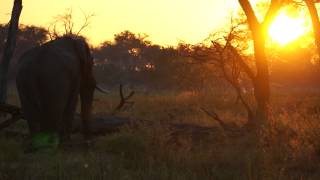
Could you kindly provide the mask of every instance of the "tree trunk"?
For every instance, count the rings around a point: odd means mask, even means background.
[[[267,125],[268,121],[269,102],[270,96],[270,88],[268,63],[267,58],[265,52],[265,42],[267,35],[267,31],[270,24],[273,21],[282,5],[283,5],[283,1],[275,0],[271,0],[271,3],[262,23],[260,23],[249,1],[247,0],[238,0],[240,4],[246,15],[249,27],[251,31],[253,37],[254,49],[254,53],[256,65],[256,70],[257,74],[253,78],[254,93],[256,101],[256,114],[251,123],[256,132],[262,131],[263,126]]]
[[[254,146],[252,154],[253,156],[252,163],[253,161],[252,172],[252,179],[262,179],[264,176],[264,171],[265,157],[263,147],[263,135],[264,131],[268,124],[269,103],[270,95],[270,88],[268,63],[265,51],[265,42],[267,35],[267,30],[270,24],[275,17],[282,4],[282,1],[275,0],[271,0],[270,6],[268,11],[262,23],[259,22],[251,5],[248,0],[239,0],[239,2],[246,15],[249,27],[251,31],[253,38],[254,48],[254,52],[256,67],[256,76],[251,79],[253,79],[254,93],[255,98],[256,102],[256,109],[254,117],[251,120],[248,125],[252,130],[253,134],[252,139],[253,146]]]
[[[257,104],[256,111],[255,120],[257,131],[261,127],[266,125],[268,120],[269,103],[270,95],[270,94],[269,71],[267,58],[265,52],[265,34],[263,29],[257,31],[254,35],[254,52],[256,63],[257,74],[255,79],[254,82],[254,93]]]
[[[307,6],[312,22],[313,30],[315,41],[316,47],[317,45],[318,54],[320,57],[320,25],[318,13],[314,2],[313,0],[305,0],[305,2]]]
[[[16,40],[18,29],[19,24],[19,20],[22,9],[22,0],[15,0],[14,3],[12,11],[11,18],[9,24],[8,32],[3,55],[2,60],[0,66],[0,103],[2,104],[6,103],[7,95],[7,88],[8,72],[10,61],[13,55],[16,44]]]

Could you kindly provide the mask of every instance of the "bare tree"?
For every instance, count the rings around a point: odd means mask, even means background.
[[[54,17],[54,21],[49,25],[48,30],[50,39],[54,39],[61,36],[67,35],[76,36],[80,36],[80,35],[84,29],[88,28],[89,24],[90,26],[91,18],[94,17],[94,14],[88,14],[83,11],[81,11],[84,18],[82,23],[80,26],[76,26],[74,19],[74,16],[73,11],[70,7],[70,9],[67,9],[64,14],[56,15],[58,16]]]
[[[8,72],[10,61],[14,53],[15,48],[16,44],[16,39],[19,26],[19,20],[22,9],[22,0],[15,0],[14,3],[12,10],[11,19],[10,19],[8,32],[3,55],[2,60],[0,66],[0,103],[2,104],[6,103],[7,97],[7,84]]]
[[[210,40],[211,45],[209,47],[205,45],[191,48],[193,50],[188,50],[187,53],[191,53],[193,58],[198,60],[198,62],[202,62],[213,65],[216,71],[217,76],[223,79],[234,89],[237,96],[237,102],[241,103],[247,112],[247,117],[248,121],[245,127],[247,127],[254,123],[255,119],[254,112],[254,105],[250,104],[245,96],[251,95],[250,90],[245,88],[244,84],[252,84],[249,86],[254,86],[255,76],[254,72],[251,67],[252,65],[247,62],[247,58],[243,56],[243,51],[249,47],[249,46],[243,44],[243,40],[247,43],[247,29],[244,25],[247,23],[241,19],[235,19],[231,18],[231,24],[230,28],[225,33],[224,31],[215,33],[211,35],[207,38],[205,43]]]

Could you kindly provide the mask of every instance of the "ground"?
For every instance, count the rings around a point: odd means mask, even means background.
[[[98,137],[87,145],[64,146],[55,151],[46,151],[30,154],[24,154],[23,148],[28,131],[25,122],[21,121],[0,133],[0,179],[42,179],[67,179],[84,180],[93,179],[138,180],[143,179],[164,180],[233,179],[256,179],[257,167],[253,158],[254,150],[252,146],[250,134],[241,131],[225,132],[213,118],[203,111],[216,112],[229,126],[240,127],[246,120],[246,115],[241,105],[236,103],[236,96],[229,90],[222,91],[213,89],[199,92],[188,91],[178,92],[163,92],[144,94],[137,92],[133,98],[134,105],[123,110],[117,114],[123,117],[130,117],[134,123],[122,127],[119,132]],[[263,155],[264,159],[259,173],[263,175],[263,179],[320,179],[320,90],[286,89],[278,89],[273,92],[270,116],[270,126],[264,131]],[[94,110],[96,114],[109,113],[117,105],[119,98],[115,91],[112,95],[95,94]],[[12,91],[9,101],[18,104],[17,95]],[[75,134],[73,140],[81,139],[81,135]]]

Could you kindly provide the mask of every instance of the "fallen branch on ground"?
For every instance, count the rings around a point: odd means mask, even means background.
[[[7,104],[0,104],[0,112],[2,113],[11,114],[11,118],[8,118],[10,119],[3,121],[5,122],[0,123],[0,130],[1,130],[9,126],[14,123],[23,118],[23,115],[21,109],[19,107]]]

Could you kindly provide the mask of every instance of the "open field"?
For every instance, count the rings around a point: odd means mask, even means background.
[[[240,127],[246,120],[245,113],[240,104],[235,104],[235,97],[232,92],[224,91],[207,90],[206,92],[191,92],[144,94],[137,92],[133,99],[134,105],[118,113],[119,116],[128,117],[134,122],[122,128],[116,133],[95,138],[89,148],[81,145],[72,147],[66,146],[54,152],[47,151],[24,155],[23,151],[27,130],[25,122],[21,121],[0,134],[0,179],[8,180],[15,179],[50,179],[73,179],[77,180],[98,179],[111,179],[120,180],[129,179],[163,180],[234,179],[256,179],[257,168],[252,156],[254,149],[250,144],[251,138],[249,134],[244,131],[224,131],[215,120],[202,110],[216,112],[224,122],[231,126]],[[320,179],[320,91],[316,90],[308,91],[297,89],[295,90],[279,90],[273,93],[271,119],[270,126],[265,130],[264,157],[262,168],[263,179]],[[112,95],[106,96],[97,93],[94,108],[95,114],[108,114],[117,105],[119,98],[115,91]],[[9,102],[17,103],[17,96],[12,92]],[[81,136],[76,134],[72,137],[76,141]],[[10,131],[21,132],[21,134],[10,134]]]
[[[4,0],[0,8],[4,18],[0,17],[0,113],[0,180],[186,180],[320,180],[320,40],[319,1],[255,0],[194,2],[182,1],[113,1],[120,3],[79,1],[65,2],[51,1],[49,5],[34,1],[14,0],[9,23],[10,10],[1,8],[9,5],[9,0]],[[81,14],[73,13],[76,6]],[[82,100],[77,107],[77,98]],[[15,85],[19,90],[19,97]],[[63,13],[62,8],[67,8]]]

